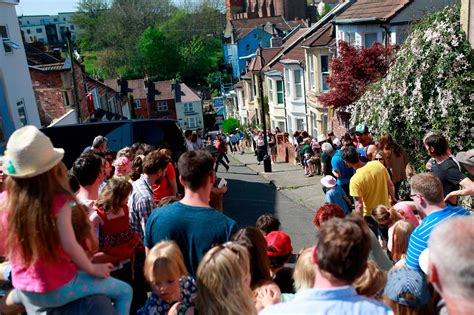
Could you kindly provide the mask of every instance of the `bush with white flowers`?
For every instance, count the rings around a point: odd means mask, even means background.
[[[352,106],[352,118],[354,123],[366,123],[375,135],[379,136],[387,132],[391,134],[396,142],[406,149],[416,167],[420,167],[426,161],[427,157],[422,141],[424,135],[430,131],[440,131],[446,136],[453,151],[465,150],[473,147],[473,136],[470,129],[473,127],[474,117],[472,102],[474,95],[474,55],[460,26],[459,7],[453,5],[431,15],[414,26],[411,34],[398,50],[396,60],[390,69],[386,77],[372,84],[364,95]]]

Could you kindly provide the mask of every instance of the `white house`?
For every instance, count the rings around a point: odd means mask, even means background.
[[[72,12],[62,12],[57,15],[31,15],[27,16],[23,15],[18,17],[18,21],[24,40],[29,43],[38,41],[47,44],[54,44],[66,42],[66,32],[68,29],[71,33],[71,38],[74,42],[76,38],[77,27],[72,22],[72,16],[76,13]]]
[[[40,121],[27,63],[26,57],[17,18],[15,6],[19,3],[19,0],[0,0],[0,37],[2,42],[0,46],[0,148],[3,146],[10,135],[16,129],[28,124],[40,127]]]
[[[284,71],[285,93],[285,97],[287,120],[287,131],[291,134],[298,130],[307,130],[307,107],[305,99],[304,74],[304,66],[302,61],[297,59],[284,59],[279,62],[283,65]],[[304,58],[304,53],[301,54],[302,58]]]
[[[336,27],[336,42],[343,40],[356,46],[368,48],[376,41],[385,45],[393,45],[400,44],[405,40],[409,33],[409,26],[411,22],[421,19],[425,15],[437,11],[446,6],[457,2],[454,0],[402,0],[398,1],[388,0],[358,0],[348,8],[334,20]]]
[[[180,83],[180,91],[176,91],[175,100],[176,98],[176,111],[177,119],[182,129],[196,130],[204,127],[204,123],[202,105],[202,101],[199,95],[190,88],[184,83]]]
[[[286,125],[287,125],[285,104],[284,99],[284,85],[282,72],[277,70],[271,70],[265,73],[269,108],[270,123],[270,127],[273,131],[277,127],[282,131],[287,131]]]

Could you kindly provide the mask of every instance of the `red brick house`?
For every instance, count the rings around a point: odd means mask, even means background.
[[[106,80],[104,83],[111,88],[120,93],[127,93],[129,98],[133,99],[133,110],[135,117],[139,119],[148,118],[162,118],[177,119],[175,97],[174,84],[174,80],[160,81],[156,81],[154,82],[146,78],[145,79],[131,80],[122,80],[118,79],[114,80]]]

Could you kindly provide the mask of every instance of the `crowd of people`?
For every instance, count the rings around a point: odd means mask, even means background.
[[[380,314],[473,314],[474,275],[474,218],[468,209],[458,206],[458,196],[473,195],[473,183],[460,169],[474,172],[474,150],[459,153],[454,157],[444,136],[432,132],[424,138],[424,145],[431,158],[429,172],[406,172],[408,161],[406,153],[387,134],[374,143],[366,126],[359,125],[341,140],[331,135],[326,139],[312,139],[303,133],[295,136],[300,160],[309,176],[321,171],[321,183],[326,195],[326,203],[317,209],[313,217],[315,240],[307,240],[308,248],[293,249],[290,235],[283,230],[279,218],[272,214],[265,214],[257,218],[254,226],[241,227],[214,203],[228,188],[217,184],[216,173],[219,164],[226,166],[225,156],[229,142],[233,152],[239,152],[249,144],[259,156],[262,138],[276,145],[275,133],[249,130],[247,134],[237,129],[231,136],[217,135],[215,141],[206,143],[201,131],[184,133],[188,150],[174,162],[169,148],[136,143],[115,153],[107,150],[107,138],[98,135],[68,170],[63,163],[64,149],[54,148],[49,138],[32,125],[24,127],[11,134],[2,163],[0,205],[0,254],[0,281],[4,295],[0,302],[0,313],[17,314],[25,311],[29,314]],[[401,201],[402,189],[408,183],[408,200]]]

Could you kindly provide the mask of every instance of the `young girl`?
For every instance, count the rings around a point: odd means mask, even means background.
[[[140,241],[138,234],[132,231],[129,225],[129,210],[127,204],[129,196],[132,190],[132,186],[128,181],[118,178],[112,178],[107,183],[101,192],[95,204],[94,208],[95,212],[91,216],[91,220],[94,227],[99,226],[99,246],[100,252],[94,255],[93,262],[108,262],[117,263],[128,258],[132,258],[135,250]]]
[[[185,307],[178,311],[176,310],[182,306],[178,303],[170,310],[169,315],[181,314],[192,315],[215,315],[219,314],[234,315],[252,315],[257,314],[252,298],[252,294],[249,286],[250,278],[249,255],[247,251],[244,247],[233,242],[228,242],[222,245],[218,245],[210,249],[203,258],[198,268],[197,275],[197,284],[199,288],[193,307],[189,308],[184,312]]]
[[[54,148],[50,140],[34,126],[27,126],[14,132],[8,142],[4,170],[9,176],[6,187],[6,193],[0,201],[0,245],[0,255],[6,253],[12,265],[12,274],[13,284],[16,289],[10,292],[6,300],[7,305],[24,304],[28,313],[35,313],[41,309],[57,307],[87,296],[97,294],[105,294],[114,300],[116,310],[121,314],[128,314],[132,297],[131,287],[125,283],[109,277],[112,264],[92,264],[85,252],[76,239],[71,220],[71,201],[75,201],[75,197],[69,188],[66,168],[61,161],[64,155],[64,150]]]
[[[415,227],[411,223],[404,220],[400,220],[395,223],[393,227],[393,235],[391,241],[389,238],[388,249],[391,254],[392,261],[398,266],[404,266],[407,252],[408,248],[409,238]]]
[[[173,304],[179,302],[179,307],[176,311],[189,307],[196,293],[196,287],[194,279],[188,275],[184,262],[182,254],[178,246],[173,241],[162,241],[154,246],[148,253],[145,261],[144,270],[144,274],[153,292],[151,296],[143,307],[138,312],[139,315],[163,315],[167,314]]]

